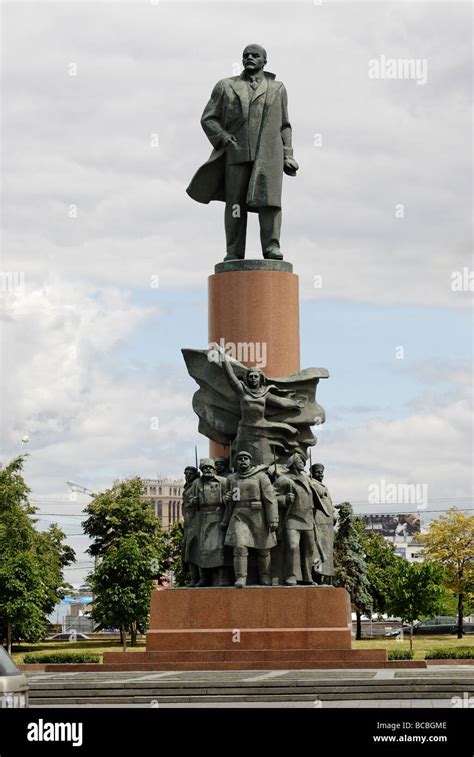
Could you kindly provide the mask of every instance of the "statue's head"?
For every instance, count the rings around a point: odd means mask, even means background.
[[[215,461],[215,465],[216,473],[219,475],[224,475],[228,470],[228,458],[227,458],[220,456],[215,458],[214,463]]]
[[[193,466],[187,466],[184,470],[184,475],[186,483],[189,484],[193,482],[199,475],[197,468]]]
[[[250,73],[255,73],[263,69],[267,61],[267,55],[265,49],[261,46],[257,44],[251,44],[246,46],[243,52],[242,59],[244,70]]]
[[[315,464],[311,466],[311,477],[321,482],[323,481],[324,473],[324,465],[320,464]]]
[[[245,472],[249,470],[251,466],[252,457],[250,453],[246,451],[242,451],[237,454],[236,458],[236,462],[237,468],[239,472]]]
[[[214,460],[211,458],[205,458],[200,460],[199,466],[202,474],[203,479],[209,479],[213,477],[216,472]]]
[[[289,468],[299,472],[304,470],[306,462],[305,458],[299,453],[295,453],[288,459],[287,464]]]
[[[256,366],[248,369],[246,376],[246,382],[249,387],[253,389],[259,388],[264,382],[264,375],[260,368]]]

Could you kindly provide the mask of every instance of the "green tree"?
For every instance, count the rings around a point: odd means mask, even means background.
[[[37,509],[30,505],[28,498],[30,491],[23,477],[22,472],[25,456],[21,456],[11,461],[6,467],[0,470],[0,557],[19,552],[32,546],[34,535],[32,516]]]
[[[357,623],[356,638],[361,639],[361,615],[372,611],[372,598],[370,592],[370,585],[368,577],[368,568],[360,531],[350,503],[345,502],[337,506],[339,512],[338,529],[335,536],[334,551],[336,574],[336,585],[346,588],[350,595],[353,608],[357,616]]]
[[[142,546],[154,545],[158,547],[163,545],[163,533],[160,522],[151,509],[148,503],[141,498],[144,490],[144,482],[139,476],[125,481],[118,482],[111,488],[101,493],[96,494],[85,509],[85,513],[89,516],[83,524],[84,531],[93,542],[87,552],[94,557],[101,557],[106,554],[109,548],[125,537],[133,534]]]
[[[40,566],[33,552],[29,551],[22,551],[14,556],[9,556],[6,560],[2,560],[0,567],[0,616],[7,629],[7,651],[11,654],[13,635],[22,636],[29,641],[38,641],[43,638],[46,628],[46,619],[43,611],[43,607],[46,600],[46,588],[42,578]]]
[[[162,555],[162,561],[163,579],[168,573],[173,573],[174,581],[177,586],[184,586],[189,582],[190,578],[189,572],[185,571],[183,564],[183,552],[184,530],[183,523],[178,521],[173,523],[165,534],[164,543],[164,547]]]
[[[421,618],[438,614],[443,598],[443,591],[441,583],[443,579],[443,570],[441,566],[432,564],[428,562],[412,563],[400,558],[392,577],[391,591],[387,605],[389,612],[395,616],[400,617],[402,621],[410,625],[410,651],[413,652],[413,628],[414,622]]]
[[[166,534],[161,527],[161,523],[142,496],[145,483],[138,476],[128,480],[115,483],[112,488],[95,495],[85,510],[88,517],[83,526],[85,532],[93,542],[87,552],[93,556],[105,561],[112,551],[130,542],[126,540],[131,538],[150,562],[151,574],[161,582],[166,569],[166,562],[169,551]],[[128,618],[126,622],[114,622],[110,615],[111,605],[108,598],[113,592],[127,598],[133,574],[128,571],[113,570],[110,575],[114,580],[114,584],[108,588],[106,582],[100,581],[104,571],[101,563],[92,575],[91,584],[96,586],[96,604],[93,617],[99,623],[99,627],[117,626],[121,627],[122,643],[126,643],[124,637],[126,630],[130,630],[132,646],[136,644],[138,630],[146,629],[149,620],[139,616],[130,618],[123,605],[120,615],[121,619]],[[93,578],[99,570],[98,584]],[[143,607],[140,602],[137,606],[132,603],[128,607]],[[151,592],[152,586],[150,582],[147,591]]]
[[[424,548],[425,559],[435,564],[441,564],[444,568],[444,584],[453,594],[457,596],[458,638],[463,638],[463,626],[464,604],[467,600],[469,606],[474,598],[474,516],[461,512],[453,506],[447,513],[432,521],[426,534],[419,534],[416,539]]]
[[[107,551],[102,561],[95,571],[87,577],[95,594],[95,602],[91,615],[100,628],[112,626],[119,627],[121,631],[123,650],[126,651],[126,633],[129,628],[132,632],[132,643],[137,630],[144,632],[148,626],[153,571],[154,551],[149,545],[144,547],[137,535],[128,535],[115,542]]]
[[[19,456],[0,471],[0,639],[6,638],[9,650],[13,639],[23,638],[29,641],[36,641],[44,635],[47,619],[57,601],[63,596],[64,579],[63,568],[75,560],[74,550],[64,543],[65,535],[56,525],[45,532],[36,530],[34,516],[36,509],[27,501],[30,490],[23,477],[24,456]]]
[[[369,583],[369,590],[373,603],[373,611],[379,614],[387,613],[387,603],[390,595],[393,573],[397,566],[398,562],[401,558],[396,554],[393,544],[389,543],[379,534],[373,531],[366,531],[364,523],[360,518],[355,518],[355,525],[359,533],[360,542],[364,553],[367,566],[367,576]]]

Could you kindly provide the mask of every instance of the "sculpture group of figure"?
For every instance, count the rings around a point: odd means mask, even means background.
[[[263,585],[327,584],[334,573],[333,552],[335,513],[329,493],[323,482],[323,465],[311,466],[310,475],[304,471],[309,448],[317,442],[311,427],[324,422],[324,409],[315,401],[318,382],[329,375],[325,368],[308,368],[284,377],[270,378],[257,366],[249,367],[230,357],[214,343],[205,350],[182,349],[187,368],[199,387],[193,398],[193,407],[199,418],[199,432],[212,441],[230,449],[229,458],[203,459],[198,467],[185,468],[183,560],[191,575],[190,586]],[[288,115],[286,88],[273,74],[264,70],[268,57],[262,45],[249,44],[242,53],[243,73],[217,81],[200,122],[214,149],[207,162],[198,169],[186,191],[195,200],[204,204],[214,200],[225,202],[226,262],[241,266],[245,255],[248,212],[258,213],[262,255],[276,271],[283,257],[280,245],[282,174],[295,176],[299,167],[293,155],[292,131]]]
[[[329,492],[323,482],[324,466],[320,464],[311,465],[310,476],[305,470],[306,459],[298,452],[290,456],[285,465],[253,465],[251,452],[240,450],[235,457],[236,471],[231,472],[228,458],[202,459],[198,468],[191,466],[184,468],[185,482],[183,496],[184,526],[183,561],[190,571],[190,587],[227,586],[233,582],[238,589],[250,583],[265,586],[283,584],[287,586],[329,584],[334,573],[333,550],[335,512]],[[253,579],[248,579],[253,569]]]

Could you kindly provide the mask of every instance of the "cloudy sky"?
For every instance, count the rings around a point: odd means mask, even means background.
[[[268,48],[268,68],[287,86],[298,178],[284,180],[282,249],[300,277],[302,366],[328,367],[331,378],[320,385],[318,398],[328,415],[313,456],[327,465],[326,479],[335,501],[352,500],[360,511],[390,511],[389,504],[368,505],[368,487],[381,481],[427,485],[429,512],[449,506],[472,507],[472,292],[466,284],[453,290],[453,274],[472,271],[471,245],[472,161],[470,136],[471,64],[471,4],[463,2],[376,3],[302,2],[2,3],[2,57],[3,239],[2,278],[1,459],[4,463],[18,453],[22,435],[30,435],[26,476],[42,512],[40,527],[59,520],[84,561],[79,512],[87,498],[70,501],[66,480],[73,479],[95,491],[109,486],[116,477],[176,475],[193,459],[195,443],[204,455],[207,441],[199,436],[190,401],[194,390],[179,353],[182,346],[205,348],[207,341],[207,277],[224,254],[223,206],[195,204],[183,190],[211,150],[198,120],[216,80],[239,73],[242,47],[253,41]],[[411,59],[426,67],[426,78],[371,78],[369,67],[382,59]],[[256,219],[251,217],[248,256],[260,257]],[[80,582],[86,566],[82,563],[68,577]],[[314,288],[315,276],[322,276],[322,287]]]

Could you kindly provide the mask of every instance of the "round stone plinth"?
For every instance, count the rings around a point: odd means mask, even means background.
[[[244,259],[240,260],[224,261],[215,265],[215,274],[233,271],[263,270],[268,271],[279,271],[293,273],[293,267],[291,263],[284,261],[261,259]]]
[[[255,268],[221,271],[209,277],[209,342],[221,345],[231,357],[248,366],[258,365],[266,375],[274,378],[287,376],[298,371],[300,366],[298,277],[290,271],[259,267]],[[274,265],[275,261],[240,261],[250,263],[270,263]],[[232,265],[228,263],[219,265]]]
[[[266,376],[275,378],[287,376],[298,371],[300,366],[299,313],[299,293],[298,276],[293,273],[291,263],[261,259],[224,262],[216,265],[216,273],[210,276],[208,292],[209,344],[215,343],[222,347],[229,356],[248,366],[259,366]],[[210,441],[210,456],[222,455],[228,456],[228,448]]]

